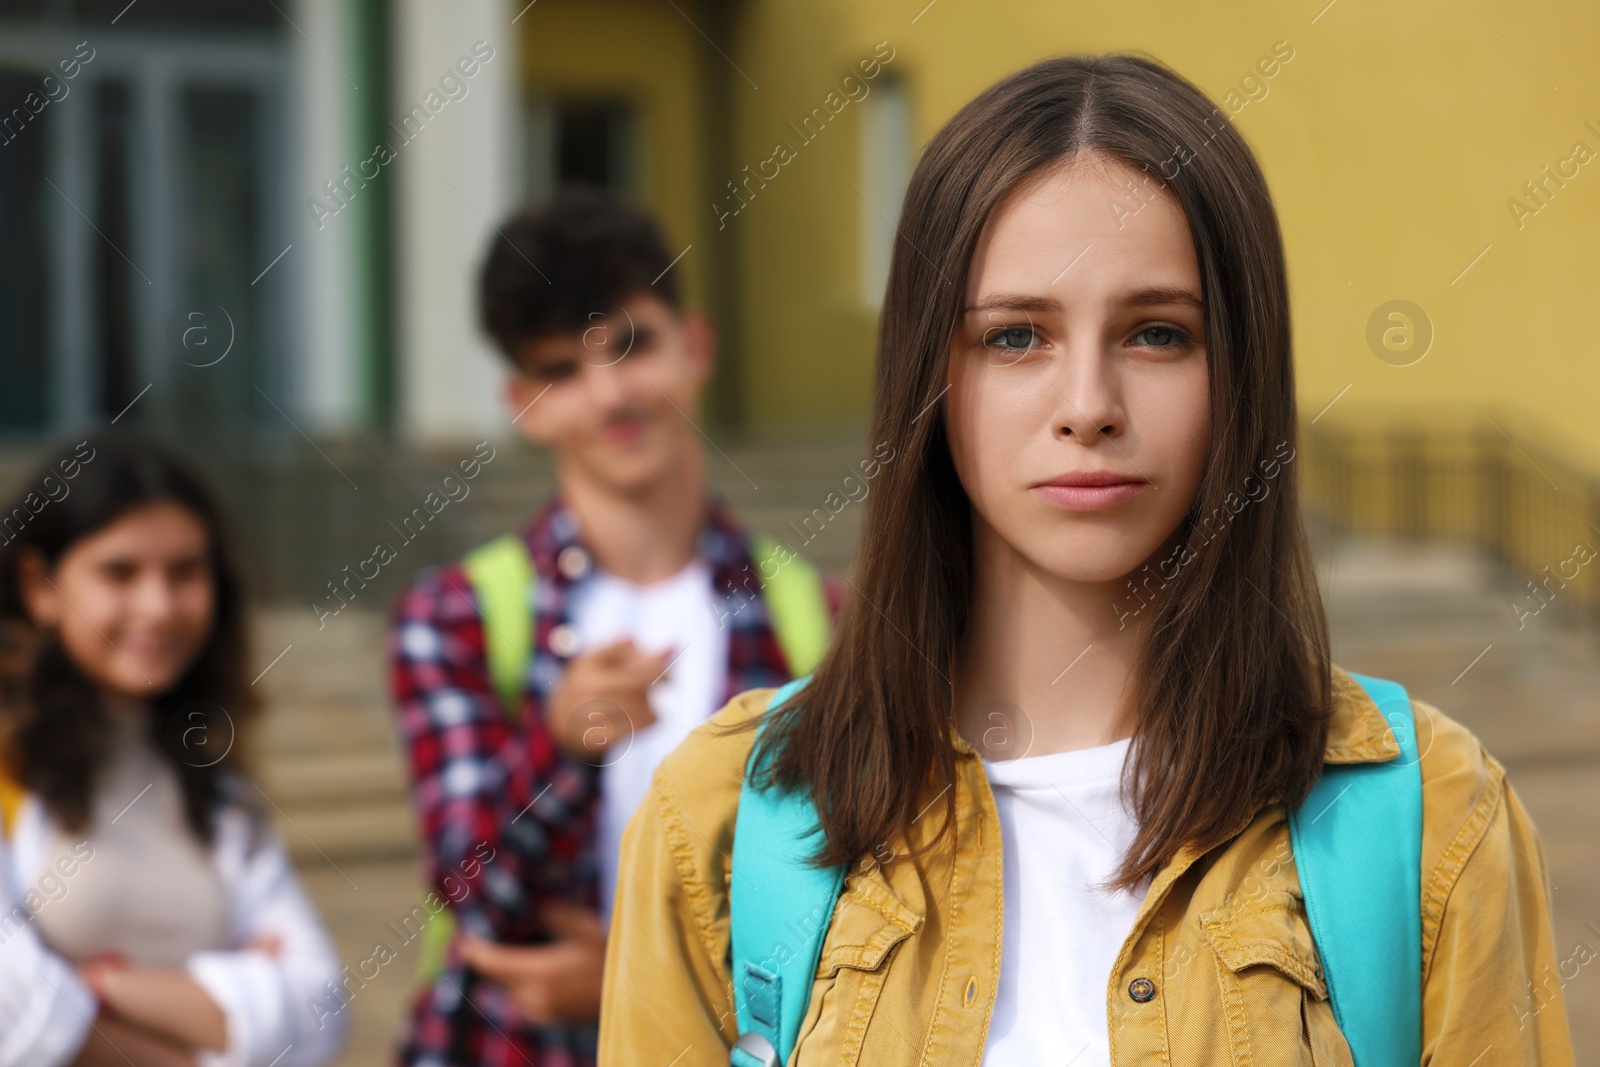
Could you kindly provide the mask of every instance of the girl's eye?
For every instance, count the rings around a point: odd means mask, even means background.
[[[1038,344],[1039,340],[1033,327],[1025,325],[1017,325],[997,328],[989,331],[984,335],[984,347],[1006,354],[1014,354],[1024,352]]]
[[[1145,328],[1135,335],[1134,343],[1153,348],[1172,348],[1181,347],[1189,341],[1188,334],[1180,328],[1164,325],[1156,325]],[[1150,338],[1154,340],[1140,341],[1140,338]]]

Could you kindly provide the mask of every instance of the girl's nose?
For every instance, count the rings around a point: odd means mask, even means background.
[[[1125,427],[1125,415],[1121,402],[1121,391],[1113,361],[1096,347],[1077,345],[1068,348],[1052,384],[1058,395],[1056,431],[1063,436],[1073,436],[1088,444],[1102,435],[1113,437],[1120,435]]]

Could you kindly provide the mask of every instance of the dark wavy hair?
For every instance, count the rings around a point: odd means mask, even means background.
[[[621,197],[589,186],[573,186],[560,191],[544,206],[508,219],[492,238],[479,275],[478,307],[481,325],[507,359],[515,365],[519,346],[530,340],[587,328],[593,315],[612,313],[623,300],[641,291],[651,291],[675,309],[681,309],[679,281],[661,228],[651,215]]]
[[[990,215],[1024,183],[1083,152],[1107,156],[1144,174],[1183,211],[1192,234],[1203,286],[1211,410],[1207,468],[1178,538],[1188,544],[1202,519],[1237,511],[1227,504],[1261,460],[1297,438],[1288,290],[1281,236],[1263,174],[1245,140],[1203,92],[1164,65],[1136,54],[1050,58],[1001,80],[960,110],[928,143],[911,177],[897,231],[879,327],[871,440],[898,442],[907,460],[890,466],[866,504],[852,596],[830,647],[808,686],[775,713],[755,747],[771,784],[807,792],[817,804],[824,841],[815,859],[822,864],[852,863],[909,826],[933,798],[943,797],[944,820],[931,848],[956,822],[950,686],[941,672],[964,638],[972,583],[971,502],[953,467],[939,399],[946,387],[948,356],[975,247]],[[1283,466],[1276,492],[1236,516],[1162,591],[1152,609],[1135,670],[1139,720],[1124,780],[1140,825],[1114,883],[1127,889],[1154,874],[1187,844],[1205,850],[1228,838],[1268,801],[1299,805],[1321,772],[1333,697],[1326,622],[1298,502],[1297,467]]]
[[[14,505],[0,515],[0,723],[0,754],[13,781],[39,796],[50,816],[70,832],[83,833],[90,821],[95,784],[108,757],[109,722],[98,693],[54,636],[33,625],[23,601],[19,571],[26,554],[37,552],[51,569],[75,543],[108,527],[133,509],[160,501],[177,504],[198,518],[207,532],[215,608],[210,633],[198,655],[175,685],[150,701],[147,731],[157,750],[171,763],[180,783],[187,825],[201,842],[211,844],[218,805],[234,796],[240,759],[235,736],[256,709],[247,680],[247,604],[228,523],[202,479],[166,447],[132,435],[106,434],[53,450],[51,459],[26,482]]]

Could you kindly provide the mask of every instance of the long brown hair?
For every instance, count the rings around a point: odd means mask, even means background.
[[[1202,517],[1230,517],[1163,587],[1148,608],[1134,674],[1139,723],[1123,782],[1140,828],[1114,881],[1129,889],[1156,872],[1187,843],[1204,850],[1224,841],[1266,802],[1302,802],[1321,770],[1332,698],[1326,622],[1299,509],[1295,464],[1274,465],[1276,490],[1238,510],[1258,463],[1283,456],[1297,438],[1288,293],[1280,233],[1261,171],[1245,141],[1199,89],[1156,61],[1131,54],[1051,58],[1005,78],[964,107],[927,144],[906,191],[879,327],[871,440],[900,442],[908,461],[891,464],[867,501],[851,596],[830,649],[797,699],[776,710],[754,749],[778,788],[806,790],[816,802],[825,839],[814,862],[846,864],[894,839],[923,809],[932,790],[943,795],[944,824],[928,847],[950,832],[957,817],[949,668],[967,621],[972,578],[971,503],[953,468],[939,401],[975,245],[990,213],[1030,177],[1085,150],[1123,161],[1181,206],[1190,227],[1203,283],[1212,414],[1207,469],[1178,537],[1189,543]]]
[[[99,772],[109,760],[110,723],[98,692],[55,637],[32,624],[21,593],[19,574],[23,554],[36,551],[52,569],[75,543],[109,526],[135,508],[156,502],[173,502],[193,514],[206,529],[214,591],[214,612],[209,639],[174,686],[150,700],[146,729],[153,744],[178,775],[188,828],[200,842],[212,843],[216,811],[230,800],[257,816],[257,801],[243,789],[241,745],[235,743],[258,707],[248,681],[247,600],[229,523],[202,479],[166,447],[130,434],[109,432],[52,452],[50,460],[29,480],[0,527],[0,742],[0,768],[40,799],[52,818],[72,834],[87,831]]]

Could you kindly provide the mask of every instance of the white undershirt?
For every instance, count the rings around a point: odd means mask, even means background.
[[[622,831],[648,791],[651,777],[659,761],[720,707],[727,674],[728,634],[712,608],[712,575],[708,563],[697,558],[677,574],[658,582],[642,586],[597,569],[571,589],[567,602],[569,620],[577,634],[579,652],[591,651],[628,636],[642,653],[657,653],[670,648],[675,656],[665,676],[651,687],[647,696],[657,721],[616,742],[601,758],[597,827],[597,848],[601,882],[601,914],[608,924],[615,889]]]
[[[1102,746],[998,762],[983,761],[999,814],[1003,851],[1003,945],[996,1003],[986,1038],[984,1067],[1045,1064],[1061,1067],[1102,1067],[1109,1064],[1107,987],[1111,969],[1131,928],[1145,890],[1105,892],[1097,887],[1116,870],[1138,828],[1119,798],[1119,777],[1132,738]]]

